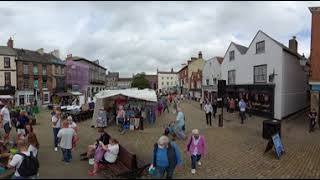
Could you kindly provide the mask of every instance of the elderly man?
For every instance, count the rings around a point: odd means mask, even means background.
[[[180,152],[178,146],[174,143],[173,142],[169,142],[169,138],[166,136],[161,136],[157,143],[154,145],[153,156],[153,163],[151,167],[156,169],[155,170],[154,178],[159,179],[163,179],[166,173],[166,179],[172,179],[175,168],[182,165],[182,161]]]

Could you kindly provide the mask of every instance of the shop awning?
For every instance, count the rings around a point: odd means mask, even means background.
[[[0,99],[14,99],[14,97],[9,95],[0,95]]]

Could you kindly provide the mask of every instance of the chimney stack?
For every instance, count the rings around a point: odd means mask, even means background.
[[[69,60],[72,61],[73,60],[72,55],[73,54],[68,54],[66,60],[69,61]]]
[[[10,37],[7,43],[7,47],[12,48],[13,48],[13,44],[14,46],[13,42],[14,43],[11,37]]]
[[[290,48],[293,52],[297,53],[298,51],[298,43],[296,39],[296,36],[293,36],[292,39],[289,40],[289,50]]]
[[[60,59],[60,53],[58,49],[56,49],[51,52],[50,53],[57,58]]]
[[[44,53],[44,49],[42,48],[40,48],[36,51],[40,54],[43,55]]]
[[[202,59],[202,52],[200,51],[199,50],[198,59]]]

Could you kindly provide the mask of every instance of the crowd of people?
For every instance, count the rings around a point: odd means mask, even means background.
[[[40,146],[35,132],[32,126],[32,121],[29,119],[26,111],[21,111],[18,116],[15,120],[10,116],[10,112],[7,105],[7,102],[0,101],[0,123],[2,128],[4,132],[4,135],[1,141],[1,145],[7,147],[12,150],[16,148],[18,153],[8,153],[2,152],[2,153],[6,154],[1,157],[3,158],[8,158],[8,163],[6,168],[11,169],[16,169],[11,179],[33,179],[38,177],[39,166],[38,155],[39,150]],[[16,137],[14,138],[11,132],[14,127],[16,130]],[[14,139],[14,141],[10,141],[10,139]]]

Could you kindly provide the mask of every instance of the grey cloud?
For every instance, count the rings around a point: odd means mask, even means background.
[[[157,67],[162,70],[179,69],[184,62],[192,56],[197,56],[198,51],[201,50],[205,59],[215,56],[223,56],[230,42],[233,41],[248,46],[256,32],[260,29],[285,44],[291,36],[310,28],[310,19],[311,15],[307,7],[317,5],[317,2],[93,2],[0,2],[0,21],[6,24],[1,26],[0,44],[4,45],[10,35],[16,33],[15,40],[15,45],[20,48],[35,49],[43,47],[48,51],[59,48],[64,57],[69,53],[91,59],[99,59],[102,64],[112,71],[120,71],[122,76],[127,76],[141,71],[150,72],[155,72]],[[300,52],[309,53],[309,38],[298,36]]]

